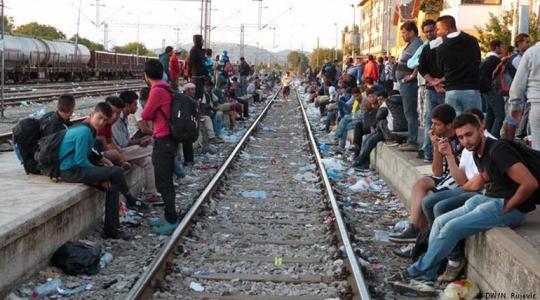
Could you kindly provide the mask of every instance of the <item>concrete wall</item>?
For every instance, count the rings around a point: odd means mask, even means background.
[[[43,209],[15,227],[0,232],[0,298],[30,275],[46,264],[56,249],[63,244],[78,237],[101,224],[101,218],[104,207],[104,193],[97,190],[81,184],[61,184],[66,186],[65,192],[52,197],[47,205]],[[132,191],[141,191],[144,181],[142,169],[134,166],[127,178]],[[43,186],[43,197],[51,196],[46,191],[48,186]],[[49,181],[48,185],[56,185]]]
[[[518,299],[517,294],[524,294],[537,293],[528,299],[535,299],[540,297],[540,236],[540,209],[533,213],[529,214],[526,224],[515,230],[507,228],[495,228],[483,233],[474,236],[468,239],[466,245],[466,256],[468,261],[467,270],[467,277],[480,287],[481,292],[506,293],[506,297],[500,297],[496,299]],[[409,200],[413,183],[418,178],[429,172],[429,168],[415,164],[417,160],[411,159],[416,153],[403,153],[380,142],[371,154],[371,164],[379,173],[404,203],[409,208]]]

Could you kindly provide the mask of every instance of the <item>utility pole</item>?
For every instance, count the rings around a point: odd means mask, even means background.
[[[243,57],[244,55],[244,47],[245,39],[244,41],[245,35],[245,29],[244,24],[241,24],[240,31],[240,50],[239,48],[240,57]]]
[[[334,23],[335,27],[335,42],[334,55],[334,59],[337,60],[338,56],[338,28],[337,23]]]
[[[319,66],[320,62],[320,56],[319,41],[319,36],[317,36],[317,67]]]
[[[79,62],[78,51],[78,44],[79,34],[80,22],[81,12],[82,0],[79,0],[78,14],[77,21],[77,28],[76,30],[75,41],[74,56],[72,62]],[[73,80],[74,74],[73,69],[71,73],[72,80]]]
[[[1,103],[0,112],[0,116],[3,120],[5,117],[5,113],[4,115],[5,107],[4,93],[5,77],[5,56],[4,52],[5,48],[5,40],[4,33],[5,29],[4,10],[4,0],[1,0],[1,16],[2,20],[1,29],[2,49],[1,56],[1,82],[0,97]]]
[[[201,0],[201,6],[200,11],[201,9],[200,24],[200,34],[202,37],[203,33],[204,19],[204,6],[205,0]]]
[[[104,25],[104,43],[103,41],[104,48],[107,52],[108,48],[108,24],[106,23],[102,24]]]
[[[355,43],[355,27],[356,13],[355,4],[351,4],[351,5],[353,9],[353,22],[352,31],[350,39],[351,43],[351,57],[355,58],[354,57]]]
[[[174,32],[175,30],[176,36],[176,44],[179,45],[180,43],[180,29],[181,31],[180,27],[173,27]]]

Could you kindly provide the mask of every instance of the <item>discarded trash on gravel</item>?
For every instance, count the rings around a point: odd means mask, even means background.
[[[240,191],[240,196],[247,198],[264,199],[268,198],[267,197],[267,192],[265,191],[242,191],[241,193]]]

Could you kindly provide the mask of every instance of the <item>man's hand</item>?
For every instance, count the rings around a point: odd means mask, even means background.
[[[428,132],[429,137],[433,146],[433,147],[437,147],[438,145],[439,138],[438,136],[434,134],[433,129],[430,129]]]
[[[111,187],[112,186],[110,181],[104,181],[100,183],[100,186],[105,189],[110,189]]]
[[[142,138],[139,143],[139,144],[141,147],[145,147],[149,145],[151,139],[148,137],[144,137],[146,138]]]
[[[439,152],[444,156],[453,156],[453,153],[449,143],[447,139],[443,139],[445,140],[439,140],[438,145]]]
[[[105,166],[109,166],[110,167],[114,165],[110,160],[104,157],[103,158],[102,156],[101,161]]]

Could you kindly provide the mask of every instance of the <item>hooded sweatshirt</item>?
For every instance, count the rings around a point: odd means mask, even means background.
[[[159,138],[168,136],[171,132],[168,120],[170,116],[170,109],[172,97],[172,93],[170,91],[170,85],[164,81],[159,81],[151,87],[148,99],[145,104],[144,109],[141,113],[142,120],[153,121],[153,137]]]
[[[189,76],[207,76],[207,70],[204,64],[205,59],[205,55],[204,51],[202,47],[202,37],[197,35],[194,39],[194,45],[191,49],[189,55]]]

